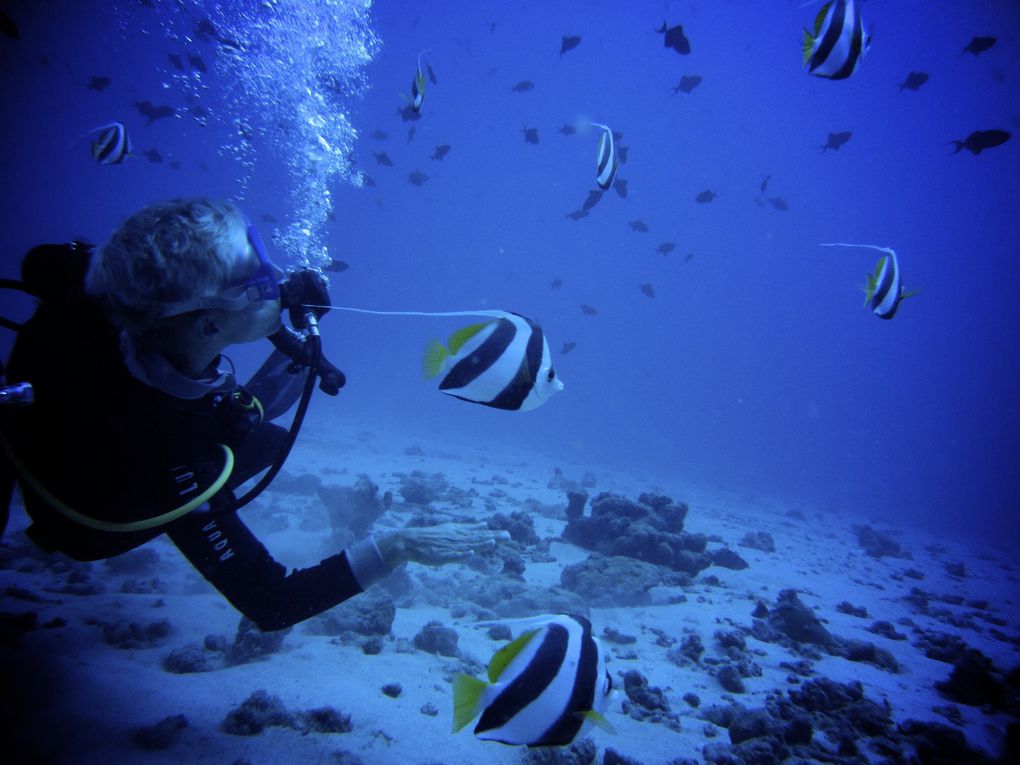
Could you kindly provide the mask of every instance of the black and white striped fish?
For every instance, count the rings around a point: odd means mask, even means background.
[[[125,126],[119,122],[113,122],[108,125],[97,128],[90,132],[99,134],[91,143],[93,158],[100,164],[120,164],[131,150],[130,141]]]
[[[526,317],[506,311],[478,312],[494,319],[465,327],[451,334],[446,347],[434,339],[427,348],[424,363],[425,376],[430,379],[442,374],[439,389],[448,395],[499,409],[524,411],[534,409],[563,388],[563,383],[556,375],[547,341],[540,326]]]
[[[411,94],[410,103],[415,113],[419,113],[422,107],[424,97],[426,88],[426,81],[425,74],[422,68],[421,59],[421,55],[427,51],[422,51],[418,56],[418,63],[416,73],[411,85]]]
[[[454,733],[481,715],[473,733],[479,738],[511,745],[544,746],[567,746],[590,724],[613,730],[602,714],[608,705],[612,690],[612,680],[606,666],[606,656],[587,619],[580,616],[563,614],[525,620],[531,628],[499,650],[488,664],[488,682],[466,675],[454,677]]]
[[[612,186],[619,164],[619,160],[613,131],[607,125],[591,122],[592,126],[600,128],[603,132],[598,145],[596,171],[596,182],[601,189],[606,190]]]
[[[892,248],[863,244],[835,243],[823,243],[823,246],[842,246],[874,249],[884,253],[879,259],[873,272],[867,276],[865,307],[870,307],[876,316],[888,320],[894,317],[902,300],[916,294],[916,291],[904,291],[897,256]]]
[[[860,11],[855,0],[831,0],[821,8],[815,19],[813,31],[804,29],[803,48],[804,63],[811,74],[835,80],[848,78],[855,72],[870,44],[870,36],[864,29]]]

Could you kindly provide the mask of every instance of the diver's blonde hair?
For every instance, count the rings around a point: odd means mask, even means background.
[[[90,294],[105,300],[119,325],[133,335],[139,336],[159,327],[165,305],[213,295],[225,286],[232,263],[232,249],[237,247],[238,231],[245,232],[245,217],[237,206],[227,201],[197,197],[171,200],[150,205],[131,215],[93,256],[86,279],[86,289]]]

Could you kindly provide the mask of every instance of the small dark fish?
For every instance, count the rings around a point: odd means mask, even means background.
[[[150,162],[155,163],[163,163],[164,159],[158,149],[152,148],[145,151],[144,155]]]
[[[627,180],[618,178],[613,182],[613,188],[621,198],[627,198],[628,193]]]
[[[587,316],[592,316],[597,315],[598,311],[597,309],[593,307],[586,304],[582,304],[581,307],[582,313]]]
[[[192,67],[197,71],[204,73],[208,71],[205,63],[201,56],[194,54],[188,55],[188,60]]]
[[[684,34],[682,25],[678,25],[668,29],[665,20],[661,27],[656,31],[661,34],[664,34],[664,47],[672,49],[682,55],[688,55],[691,51],[691,47],[689,41]]]
[[[375,187],[376,185],[375,181],[371,177],[364,173],[361,173],[361,185],[364,187]]]
[[[345,271],[350,267],[347,262],[333,258],[331,258],[330,263],[324,267],[324,271],[336,273],[341,273]]]
[[[378,165],[389,166],[393,166],[393,163],[386,152],[375,152],[374,155]]]
[[[588,195],[582,206],[581,210],[587,211],[591,210],[601,199],[604,192],[601,190],[591,190]]]
[[[577,210],[565,215],[572,220],[577,221],[589,215],[589,210]]]
[[[576,128],[572,125],[568,124],[564,124],[559,130],[560,133],[566,136],[574,135],[576,132]]]
[[[914,91],[916,91],[928,81],[929,77],[928,73],[911,71],[908,74],[904,82],[899,84],[900,91],[907,89]]]
[[[515,93],[521,93],[526,92],[532,90],[534,86],[533,82],[528,80],[524,80],[519,82],[512,86],[510,92]]]
[[[962,141],[949,141],[957,146],[951,154],[955,154],[965,149],[978,156],[984,150],[996,147],[1006,142],[1012,136],[1009,132],[1002,130],[994,129],[973,132]]]
[[[524,127],[521,131],[524,135],[524,142],[538,145],[539,141],[539,136],[537,128],[530,128]]]
[[[685,255],[684,262],[686,263],[690,262],[693,258],[695,253],[691,252]]]
[[[997,41],[997,37],[979,36],[975,36],[963,50],[961,54],[969,52],[975,56],[991,48]]]
[[[150,8],[154,8],[154,0],[138,0],[139,3],[144,6]]]
[[[629,222],[629,225],[633,231],[638,232],[648,232],[649,230],[648,226],[640,219]]]
[[[760,195],[764,195],[767,188],[768,183],[771,176],[770,175],[766,175],[761,182],[760,187]]]
[[[569,51],[574,49],[581,43],[582,39],[580,36],[563,36],[561,43],[560,56]]]
[[[789,207],[785,200],[780,196],[770,197],[769,200],[770,204],[776,209],[782,211],[787,211]]]
[[[388,138],[388,134],[382,130],[378,128],[368,135],[375,140],[385,140]]]
[[[829,133],[827,143],[819,148],[823,153],[829,149],[838,150],[848,141],[849,141],[852,135],[852,131],[841,131],[843,132]]]
[[[431,157],[432,160],[442,160],[451,149],[451,145],[445,144],[437,145],[433,154]]]
[[[147,119],[147,124],[151,124],[157,120],[166,118],[172,116],[176,113],[174,108],[169,106],[156,106],[151,101],[136,101],[134,105],[138,112]]]
[[[404,122],[420,120],[421,116],[420,112],[416,111],[411,104],[408,104],[403,107],[398,108],[397,112]]]
[[[416,125],[412,125],[408,127],[407,136],[407,141],[410,142],[413,140],[416,132]]]
[[[683,76],[679,83],[671,89],[674,95],[680,92],[689,94],[701,83],[703,78],[700,76]]]
[[[714,191],[710,190],[705,190],[696,195],[695,200],[697,202],[703,204],[711,203],[717,196]]]
[[[664,242],[657,247],[655,251],[664,256],[668,255],[671,252],[675,249],[675,243],[671,242]]]
[[[561,355],[565,355],[576,347],[576,342],[572,341],[565,341],[560,351]]]
[[[267,212],[262,214],[261,219],[265,222],[272,224],[276,224],[279,220],[272,214]]]
[[[196,22],[194,29],[195,36],[204,42],[218,41],[219,37],[218,32],[208,17]]]
[[[551,282],[550,286],[554,289],[557,289],[562,286],[563,282],[560,278],[556,278]]]
[[[170,163],[170,168],[175,171],[180,170],[182,166],[181,166],[180,162],[176,160],[172,160]]]
[[[429,176],[420,171],[416,170],[409,174],[408,181],[412,184],[419,187],[429,180]]]
[[[176,69],[183,72],[185,68],[182,60],[179,54],[173,53],[168,53],[167,57],[170,62]]]
[[[433,69],[430,63],[426,63],[426,70],[429,81],[433,84],[437,84],[437,79]]]
[[[650,298],[654,298],[655,296],[653,285],[649,283],[644,283],[639,285],[639,288],[643,294]]]
[[[101,92],[107,88],[112,82],[110,77],[92,75],[87,87],[96,91]]]
[[[21,38],[20,31],[14,21],[5,13],[0,10],[0,31],[9,38],[12,39],[17,40]]]

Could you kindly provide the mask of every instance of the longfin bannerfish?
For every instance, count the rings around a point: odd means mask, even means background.
[[[612,129],[601,123],[590,122],[592,126],[599,128],[603,131],[598,144],[596,170],[596,182],[601,189],[606,190],[612,186],[619,164],[619,159],[617,155],[616,141]]]
[[[421,55],[428,51],[421,51],[418,55],[417,67],[415,75],[412,81],[410,104],[415,113],[420,113],[426,89],[426,76],[421,64]]]
[[[870,307],[874,314],[880,318],[889,320],[894,317],[902,300],[916,294],[916,291],[904,291],[897,256],[892,248],[866,244],[842,243],[822,243],[822,246],[833,247],[837,246],[873,249],[883,253],[877,263],[873,273],[868,275],[865,290],[865,307]]]
[[[864,28],[860,11],[855,0],[831,0],[822,7],[816,16],[812,30],[804,30],[803,43],[803,60],[810,74],[835,80],[848,78],[855,72],[870,44],[870,37]]]
[[[563,614],[524,620],[526,630],[494,654],[488,665],[487,682],[464,674],[454,677],[454,733],[479,717],[474,733],[478,738],[511,745],[544,746],[567,746],[591,724],[614,731],[603,715],[612,693],[612,679],[606,667],[606,655],[586,618],[579,616]]]
[[[95,129],[91,132],[98,133],[97,137],[91,141],[92,156],[100,164],[120,164],[131,151],[130,140],[125,126],[119,122],[114,122]]]
[[[536,408],[564,387],[553,366],[546,336],[540,326],[530,319],[519,314],[502,310],[453,311],[443,312],[401,311],[383,311],[343,306],[324,306],[305,304],[306,308],[323,308],[372,315],[418,317],[484,317],[488,320],[459,329],[451,335],[446,346],[434,340],[428,344],[423,362],[423,370],[428,380],[442,375],[438,389],[451,396],[463,400],[505,410],[524,411]]]

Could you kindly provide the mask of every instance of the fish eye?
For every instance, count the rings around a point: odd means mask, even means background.
[[[547,382],[551,382],[555,379],[556,375],[554,368],[550,368],[546,376]]]

